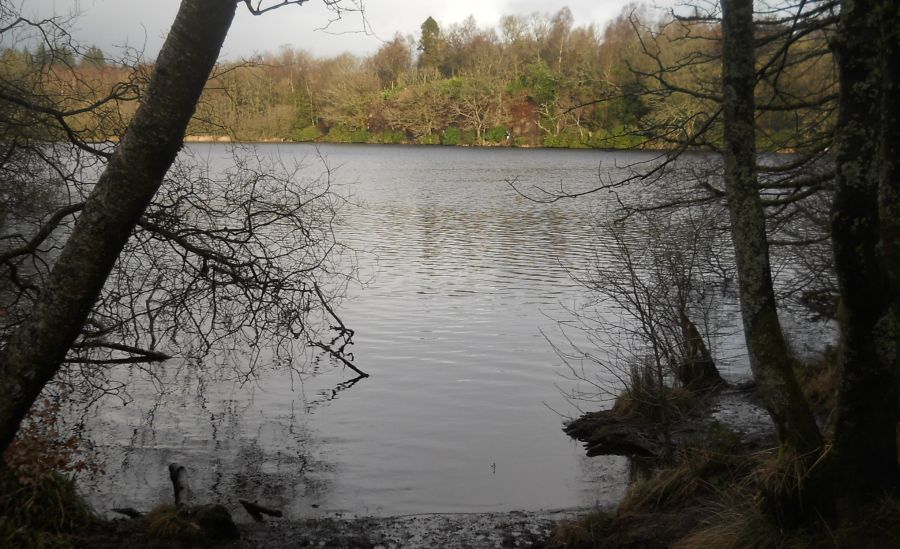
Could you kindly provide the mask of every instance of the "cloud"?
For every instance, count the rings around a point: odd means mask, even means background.
[[[503,15],[555,12],[566,5],[570,6],[577,26],[597,22],[601,24],[618,13],[626,0],[575,0],[560,3],[532,0],[365,0],[368,27],[357,14],[346,14],[344,20],[332,24],[327,31],[317,30],[327,25],[332,16],[322,1],[314,0],[300,6],[289,6],[256,18],[241,7],[223,50],[225,57],[233,59],[267,51],[277,51],[281,45],[287,45],[319,55],[335,55],[344,51],[362,55],[374,53],[384,40],[390,40],[395,33],[418,36],[421,23],[430,15],[445,26],[460,22],[472,14],[480,26],[495,26]],[[78,7],[81,13],[74,26],[75,37],[87,45],[94,44],[111,53],[123,45],[145,50],[148,57],[155,57],[178,9],[179,0],[84,0],[77,2],[58,0],[28,0],[26,10],[35,15],[66,14]],[[363,32],[364,27],[371,29],[369,34]]]

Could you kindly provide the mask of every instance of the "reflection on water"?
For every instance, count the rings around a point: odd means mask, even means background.
[[[505,181],[517,177],[520,186],[585,188],[595,184],[599,166],[617,166],[612,154],[593,151],[495,150],[424,147],[328,146],[320,149],[337,170],[335,177],[350,200],[337,236],[358,251],[363,288],[353,288],[338,310],[355,333],[354,362],[373,377],[357,381],[351,371],[322,366],[320,374],[301,377],[294,371],[272,367],[255,381],[234,379],[226,373],[171,361],[156,373],[166,379],[167,393],[139,370],[126,375],[135,400],[127,405],[107,401],[90,416],[87,428],[107,460],[107,475],[91,486],[93,500],[101,509],[128,506],[144,509],[171,498],[165,466],[175,460],[189,467],[198,499],[217,499],[234,506],[238,498],[257,500],[295,517],[319,513],[388,514],[574,507],[614,502],[628,479],[628,465],[620,458],[589,458],[560,431],[562,418],[550,409],[571,411],[557,388],[571,389],[560,375],[562,364],[543,336],[583,292],[566,271],[583,267],[593,260],[593,212],[605,208],[606,195],[546,205],[533,203],[516,194]],[[262,149],[285,156],[316,157],[311,146],[295,145]],[[225,153],[223,148],[196,146],[195,151],[214,160]],[[307,160],[311,175],[322,169],[314,160]]]

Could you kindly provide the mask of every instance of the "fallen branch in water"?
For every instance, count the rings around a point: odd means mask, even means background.
[[[282,517],[283,515],[282,511],[269,508],[262,506],[255,502],[250,502],[239,498],[239,502],[255,521],[260,522],[264,522],[264,519],[262,515],[266,515],[274,517]]]
[[[187,471],[185,467],[176,463],[172,463],[168,466],[174,491],[174,500],[176,508],[180,508],[186,505],[190,495],[190,491],[187,476]]]
[[[115,508],[111,509],[112,512],[126,516],[132,519],[136,519],[144,517],[144,513],[128,506],[127,508]]]

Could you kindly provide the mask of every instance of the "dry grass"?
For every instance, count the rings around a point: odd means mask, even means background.
[[[164,504],[157,506],[148,513],[145,519],[147,535],[150,539],[160,541],[199,542],[203,540],[203,533],[200,527],[192,518],[185,508],[180,510],[173,505]]]
[[[682,387],[673,387],[659,381],[651,363],[632,364],[629,374],[628,386],[615,400],[612,411],[620,417],[631,419],[638,419],[657,423],[663,421],[663,405],[670,419],[687,413],[697,402],[697,396],[691,391]]]
[[[614,514],[602,511],[595,511],[575,521],[562,521],[555,526],[553,533],[546,545],[546,549],[566,549],[599,547],[602,542],[607,538],[607,533],[617,519]]]
[[[712,549],[724,548],[801,548],[816,547],[865,548],[900,547],[900,498],[892,497],[858,510],[835,526],[836,511],[826,506],[831,497],[826,479],[831,477],[828,452],[816,457],[799,456],[773,450],[748,454],[741,451],[740,441],[723,427],[709,432],[704,448],[683,450],[671,466],[657,471],[652,477],[632,483],[616,512],[588,516],[583,521],[561,524],[556,530],[550,544],[551,548],[664,547]],[[834,409],[838,383],[836,351],[829,350],[819,360],[797,365],[797,371],[804,392],[818,416],[828,419]],[[642,416],[652,420],[658,413],[652,404],[659,401],[658,389],[652,382],[637,386],[637,392],[623,394],[616,403],[616,412],[632,417]],[[680,401],[672,394],[671,402]]]
[[[741,458],[704,449],[688,449],[683,451],[674,465],[659,471],[651,478],[635,482],[629,488],[619,507],[619,514],[663,512],[694,504],[712,498],[745,475],[751,462],[745,457]]]
[[[229,513],[222,505],[208,504],[191,507],[185,507],[178,509],[172,505],[158,505],[145,517],[147,537],[158,542],[211,545],[218,541],[230,540],[238,538],[240,534]]]
[[[66,535],[90,524],[95,520],[92,510],[76,491],[74,481],[58,473],[48,473],[35,478],[22,478],[7,467],[0,470],[0,547],[69,547],[70,543]]]
[[[840,377],[838,370],[839,359],[838,350],[833,347],[828,347],[821,356],[814,360],[796,363],[795,371],[802,390],[814,414],[820,417],[830,419],[836,404],[836,399]]]

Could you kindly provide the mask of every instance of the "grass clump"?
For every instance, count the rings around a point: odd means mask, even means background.
[[[840,377],[839,370],[839,350],[835,347],[828,347],[820,356],[813,360],[807,361],[798,361],[795,365],[795,371],[802,391],[813,412],[819,417],[829,419],[836,407],[836,402]]]
[[[714,497],[744,475],[753,462],[749,458],[697,448],[688,448],[681,452],[674,464],[658,471],[649,478],[634,482],[629,488],[619,506],[619,514],[653,513],[674,510]]]
[[[61,474],[53,472],[35,477],[23,477],[11,468],[0,466],[0,547],[72,547],[69,535],[93,523],[95,516],[90,507],[76,491],[74,481]]]
[[[149,539],[158,542],[173,542],[189,545],[207,545],[211,542],[237,539],[240,534],[229,513],[224,506],[216,504],[210,504],[177,508],[173,505],[160,505],[154,508],[146,517],[146,532]]]
[[[189,543],[199,543],[203,538],[203,533],[199,525],[193,521],[186,509],[179,510],[174,505],[165,504],[157,506],[146,515],[146,530],[149,538],[158,541],[179,541]]]
[[[885,497],[881,502],[861,509],[853,520],[845,520],[835,528],[820,516],[794,529],[779,527],[752,491],[743,490],[728,493],[729,499],[721,498],[708,507],[708,518],[697,528],[672,544],[672,548],[683,549],[702,547],[706,549],[760,548],[805,549],[810,547],[875,548],[900,547],[900,500],[895,497]]]
[[[591,514],[578,521],[563,522],[557,525],[547,546],[553,549],[589,549],[620,547],[657,547],[718,549],[747,548],[785,548],[832,547],[851,548],[900,547],[900,497],[886,497],[875,505],[860,509],[851,517],[844,517],[840,523],[819,514],[816,506],[824,501],[824,494],[816,494],[816,476],[826,461],[806,465],[796,456],[774,450],[740,454],[693,448],[679,453],[677,461],[670,466],[657,471],[650,478],[633,482],[615,512]]]
[[[667,419],[683,415],[697,404],[697,396],[687,388],[678,386],[670,386],[664,382],[660,382],[651,364],[641,363],[632,366],[629,372],[628,383],[624,391],[617,396],[613,404],[612,413],[621,418],[645,421],[649,423],[660,423]]]
[[[595,511],[577,520],[570,520],[562,521],[555,526],[553,533],[546,546],[548,549],[565,548],[584,548],[599,547],[610,529],[614,525],[616,518],[614,513],[603,511]]]

